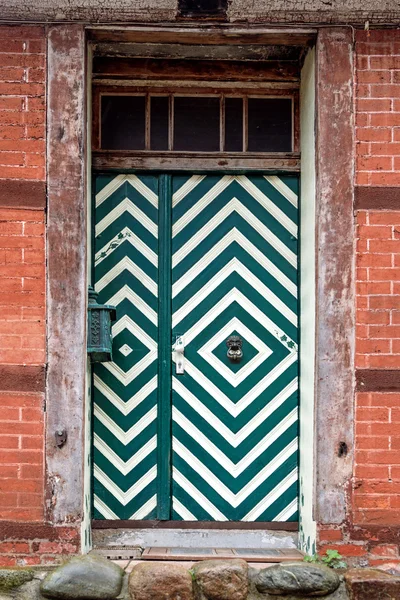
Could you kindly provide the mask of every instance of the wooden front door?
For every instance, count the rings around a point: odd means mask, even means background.
[[[94,366],[93,499],[94,519],[214,521],[296,521],[298,505],[298,455],[297,264],[298,175],[249,174],[118,174],[114,172],[95,176],[95,252],[94,279],[100,302],[117,306],[117,320],[113,327],[113,362]],[[242,356],[229,357],[227,342],[235,335]]]

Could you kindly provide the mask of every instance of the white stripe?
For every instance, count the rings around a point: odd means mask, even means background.
[[[297,473],[297,469],[295,469],[287,476],[264,498],[241,520],[246,521],[254,521],[271,505],[292,485],[296,482],[298,477]]]
[[[114,178],[96,194],[96,207],[100,206],[101,204],[126,182],[126,175],[120,174]]]
[[[189,374],[198,384],[202,386],[207,393],[235,418],[256,399],[269,386],[297,360],[297,354],[290,354],[269,372],[246,394],[235,404],[211,381],[189,361],[185,357],[185,372]]]
[[[135,174],[130,174],[126,176],[129,183],[144,197],[156,208],[158,208],[158,196],[140,180]]]
[[[124,227],[115,237],[98,251],[95,256],[95,266],[99,265],[103,260],[111,255],[123,242],[127,241],[136,249],[152,264],[157,268],[158,262],[158,258],[155,252],[154,252],[134,233],[127,227]]]
[[[99,292],[103,289],[125,270],[127,270],[137,279],[156,297],[158,293],[158,286],[144,271],[133,262],[129,257],[126,256],[104,275],[95,285],[95,289]]]
[[[128,182],[143,196],[154,206],[158,207],[158,196],[153,192],[135,175],[127,175],[121,174],[110,181],[96,196],[96,207],[98,207],[120,187],[126,182]]]
[[[94,506],[102,515],[105,519],[118,520],[119,520],[119,518],[97,495],[94,495]]]
[[[116,294],[108,299],[107,302],[112,305],[117,306],[125,299],[129,300],[144,316],[155,325],[157,326],[158,322],[158,316],[156,312],[144,302],[144,300],[133,291],[128,285],[125,285],[120,288]]]
[[[105,458],[117,469],[125,476],[127,475],[145,459],[150,453],[156,449],[157,445],[157,439],[155,435],[145,444],[126,462],[125,462],[107,445],[105,441],[100,438],[96,433],[94,436],[94,445]]]
[[[182,444],[175,438],[173,438],[173,450],[214,490],[228,503],[235,509],[244,501],[290,457],[297,449],[297,442],[288,446],[282,451],[260,471],[256,475],[253,479],[248,482],[236,495],[203,463],[196,457]]]
[[[177,235],[201,212],[233,182],[235,178],[232,176],[224,176],[201,198],[188,210],[185,213],[172,227],[172,236],[174,237]]]
[[[232,432],[227,425],[223,422],[191,392],[182,383],[177,377],[173,377],[173,390],[194,410],[220,435],[234,448],[238,447],[244,441],[292,395],[298,388],[297,377],[282,390],[237,432]],[[195,441],[199,439],[195,431],[195,426],[191,423],[175,408],[177,416],[176,420],[184,430],[192,429],[193,433],[191,435]],[[240,474],[242,467],[236,468],[233,464],[229,468]],[[201,433],[199,434],[205,439],[207,438]]]
[[[206,178],[206,175],[192,175],[186,183],[173,194],[172,203],[172,207],[174,207],[198,185],[202,181]]]
[[[125,432],[113,421],[111,417],[104,412],[99,406],[95,405],[94,408],[94,415],[122,444],[126,446],[131,442],[147,427],[157,418],[157,406],[155,406],[147,412],[144,416],[131,426],[129,430]]]
[[[232,273],[236,272],[264,298],[285,317],[288,321],[297,327],[297,315],[277,296],[248,269],[238,258],[234,257],[217,273],[184,305],[173,315],[173,328],[178,323],[209,295],[225,281]]]
[[[210,501],[185,477],[173,466],[173,480],[184,489],[184,491],[200,505],[214,520],[219,521],[226,521],[228,520]]]
[[[274,521],[283,522],[281,521],[286,521],[294,514],[295,514],[298,509],[298,500],[296,497],[292,502],[279,513],[273,520]]]
[[[195,521],[197,520],[195,516],[174,496],[173,495],[172,502],[172,506],[174,511],[178,513],[181,518],[186,521]]]
[[[280,422],[253,448],[236,464],[235,464],[206,436],[175,408],[173,410],[173,420],[189,435],[201,445],[204,450],[212,457],[235,478],[239,476],[273,443],[298,420],[298,412],[295,408]]]
[[[258,201],[261,206],[271,215],[293,236],[297,237],[297,225],[280,209],[252,182],[245,176],[237,176],[236,180],[254,199]]]
[[[296,352],[297,346],[287,335],[282,329],[281,329],[258,308],[241,292],[236,288],[232,288],[229,292],[192,327],[184,333],[186,346],[199,335],[200,332],[210,324],[234,302],[236,302],[265,328],[281,343],[291,352]]]
[[[117,484],[110,479],[96,464],[94,467],[94,476],[121,504],[125,506],[130,502],[156,478],[157,472],[156,466],[153,467],[136,482],[130,489],[125,492],[122,491]]]
[[[130,520],[141,520],[145,519],[150,512],[156,508],[157,504],[157,496],[153,495],[146,503],[133,514],[131,515]]]
[[[150,380],[135,394],[126,402],[123,401],[116,393],[116,392],[109,387],[101,380],[97,374],[94,374],[94,387],[97,389],[125,416],[129,414],[144,400],[155,390],[157,389],[157,376],[155,376]]]
[[[172,266],[175,267],[194,249],[223,222],[235,211],[278,252],[294,267],[297,268],[297,256],[274,234],[236,198],[232,198],[227,204],[178,250],[174,254],[172,260]]]
[[[266,270],[290,293],[297,298],[297,285],[294,283],[281,271],[261,252],[236,228],[233,228],[222,238],[194,265],[173,285],[172,297],[176,297],[179,293],[218,257],[231,243],[236,242],[255,260]]]
[[[158,234],[158,227],[146,214],[133,204],[129,198],[125,198],[96,225],[95,230],[96,237],[98,236],[117,219],[126,212],[130,213],[132,216],[156,238]]]
[[[278,192],[286,198],[293,206],[298,207],[298,197],[279,177],[275,176],[263,176],[272,186],[276,188]]]

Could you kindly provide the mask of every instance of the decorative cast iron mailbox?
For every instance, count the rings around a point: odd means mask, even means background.
[[[98,294],[90,285],[88,295],[88,332],[87,351],[90,356],[92,363],[112,361],[112,340],[111,325],[116,319],[116,311],[115,307],[108,305],[102,305],[97,303],[97,298]]]

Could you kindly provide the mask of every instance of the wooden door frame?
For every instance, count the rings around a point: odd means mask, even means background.
[[[47,521],[58,526],[68,523],[72,526],[81,527],[85,515],[84,476],[87,460],[84,437],[86,381],[86,305],[87,299],[86,248],[86,177],[91,168],[87,148],[85,95],[90,94],[85,81],[90,67],[86,63],[86,31],[83,25],[50,25],[48,32],[48,100],[47,104],[48,138],[47,146],[48,182],[47,260],[48,268],[47,298],[48,340],[46,459]],[[341,524],[348,518],[346,492],[352,474],[353,421],[354,285],[353,158],[352,82],[353,78],[351,30],[345,27],[324,27],[319,30],[316,48],[316,203],[317,221],[316,342],[315,433],[316,490],[310,494],[312,518],[324,524]],[[249,36],[256,35],[258,43],[271,43],[279,36],[289,44],[295,41],[300,29],[260,29],[256,32],[233,27],[217,28],[143,27],[124,28],[116,33],[110,28],[90,29],[89,37],[102,35],[104,41],[134,34],[136,39],[154,37],[156,29],[160,39],[198,35],[203,39],[213,39],[214,43],[240,44]],[[61,450],[55,445],[55,430],[66,428],[68,433],[68,442]],[[338,454],[338,447],[344,441],[349,451],[346,456]],[[314,537],[312,532],[304,531],[304,537]]]

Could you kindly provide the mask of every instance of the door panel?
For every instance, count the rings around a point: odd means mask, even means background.
[[[185,520],[250,521],[297,520],[297,406],[298,402],[297,363],[297,178],[284,178],[256,176],[209,176],[174,177],[172,248],[172,311],[173,339],[182,335],[184,346],[184,375],[173,374],[173,455],[173,517]],[[243,357],[240,363],[231,363],[227,356],[226,339],[233,334],[243,339]]]
[[[297,212],[298,176],[226,175],[180,175],[98,175],[95,180],[95,254],[94,279],[100,302],[117,306],[117,320],[113,327],[113,362],[94,365],[93,480],[95,519],[141,519],[281,521],[297,521],[298,364],[297,359]],[[241,362],[231,362],[227,356],[226,339],[233,334],[243,339]],[[177,375],[174,361],[173,342],[181,335],[184,343],[184,374]]]
[[[157,386],[158,364],[157,359],[158,331],[158,178],[154,176],[114,175],[97,177],[95,185],[95,255],[94,280],[99,302],[111,304],[117,307],[117,320],[113,327],[113,362],[94,365],[93,374],[94,415],[93,424],[93,467],[94,519],[133,519],[154,518],[156,509],[157,457]]]

